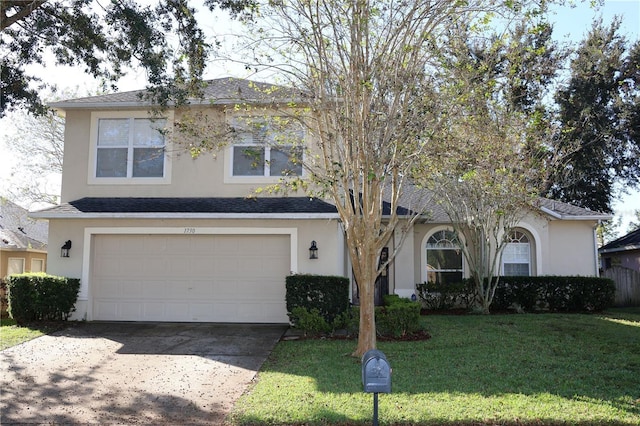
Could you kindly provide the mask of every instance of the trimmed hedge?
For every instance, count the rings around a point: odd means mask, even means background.
[[[513,276],[501,277],[490,307],[495,310],[505,310],[515,306],[519,309],[530,312],[538,310],[546,310],[554,312],[570,312],[601,311],[613,305],[615,294],[615,284],[611,279],[596,277],[568,276],[539,276],[535,277]],[[454,302],[459,302],[457,306],[463,308],[471,308],[470,304],[474,299],[474,284],[469,278],[464,283],[447,288],[430,283],[417,284],[418,295],[425,306],[430,309],[449,309]]]
[[[286,280],[286,300],[288,315],[293,326],[300,329],[307,335],[314,336],[330,334],[338,330],[345,330],[348,336],[357,335],[359,326],[359,307],[355,306],[350,308],[349,293],[349,279],[344,277],[312,275],[301,274],[288,276]],[[384,300],[385,305],[375,308],[376,325],[378,335],[393,337],[402,337],[418,331],[420,327],[420,303],[401,298],[396,295],[385,295]]]
[[[465,309],[470,307],[473,300],[473,282],[469,280],[462,283],[442,284],[437,284],[433,282],[421,283],[416,285],[418,299],[422,302],[422,306],[426,309],[433,310],[445,310],[460,307]]]
[[[296,324],[300,321],[299,315],[294,314],[294,309],[299,307],[305,309],[308,314],[317,309],[317,314],[323,318],[327,324],[332,324],[336,318],[348,310],[350,302],[349,299],[349,279],[345,277],[335,276],[328,276],[304,274],[286,276],[286,307],[290,320],[294,326],[299,326]]]
[[[420,330],[420,317],[421,303],[402,298],[396,295],[392,295],[384,298],[385,306],[375,308],[376,327],[377,334],[381,336],[388,336],[396,338],[404,337],[412,334]]]
[[[8,314],[19,323],[42,320],[67,320],[71,313],[75,310],[74,306],[76,302],[80,286],[80,279],[51,276],[44,273],[29,273],[25,274],[11,275],[8,280]]]

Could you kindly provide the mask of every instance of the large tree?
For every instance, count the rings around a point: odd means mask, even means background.
[[[50,56],[55,64],[83,66],[87,74],[102,80],[115,90],[117,81],[124,75],[129,67],[142,67],[146,71],[151,95],[162,105],[172,101],[180,103],[190,96],[198,95],[205,64],[216,42],[207,39],[196,18],[196,10],[189,0],[158,0],[155,5],[141,5],[137,0],[116,0],[105,2],[94,0],[1,0],[0,5],[0,118],[6,111],[24,105],[33,113],[44,114],[46,109],[39,95],[45,83],[28,67],[33,64],[50,65]],[[205,0],[202,5],[211,10],[219,7],[229,10],[232,14],[251,10],[252,0]]]
[[[499,279],[502,253],[508,242],[512,230],[535,203],[544,178],[544,161],[537,152],[544,152],[546,126],[540,126],[540,111],[547,85],[552,81],[562,57],[550,39],[550,27],[542,22],[535,25],[522,25],[483,37],[472,33],[464,26],[450,33],[442,49],[438,86],[441,105],[450,105],[440,137],[433,139],[424,162],[414,173],[416,180],[432,190],[437,201],[450,220],[475,286],[478,308],[488,314]]]
[[[440,136],[446,110],[437,101],[434,69],[437,65],[438,47],[448,30],[462,21],[479,22],[497,13],[509,20],[513,15],[525,20],[529,15],[524,6],[533,7],[535,2],[492,1],[460,2],[418,0],[410,2],[394,2],[370,0],[334,0],[316,1],[293,0],[269,2],[261,11],[262,19],[247,33],[253,35],[251,45],[256,63],[248,64],[252,67],[270,67],[305,95],[304,112],[298,117],[317,143],[309,151],[304,161],[311,181],[309,188],[331,199],[337,207],[342,224],[360,298],[360,323],[358,345],[354,355],[360,355],[377,345],[374,312],[374,284],[384,265],[379,264],[380,252],[396,233],[396,253],[390,253],[389,262],[393,259],[413,221],[423,212],[424,204],[402,204],[410,210],[399,210],[412,171],[417,167],[426,147]],[[297,182],[285,179],[284,185]]]
[[[549,181],[547,193],[550,197],[597,211],[612,212],[611,203],[615,195],[614,184],[618,183],[631,187],[637,187],[640,183],[640,41],[635,41],[632,46],[619,32],[620,21],[614,21],[607,27],[600,21],[596,21],[588,34],[578,47],[571,61],[569,81],[558,90],[555,97],[558,107],[557,118],[560,130],[553,148],[555,152],[564,157],[566,161],[555,172]]]

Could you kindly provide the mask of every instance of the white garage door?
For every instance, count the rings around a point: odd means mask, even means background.
[[[237,322],[283,323],[287,321],[285,298],[285,278],[290,269],[290,241],[287,235],[96,235],[93,242],[91,292],[93,303],[93,316],[95,320],[136,321]]]

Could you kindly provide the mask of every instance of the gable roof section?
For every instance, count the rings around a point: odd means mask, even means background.
[[[33,217],[54,218],[211,218],[337,218],[337,210],[333,205],[321,200],[307,197],[215,198],[138,198],[110,197],[108,198],[84,198],[31,214]]]
[[[637,229],[599,248],[599,251],[601,254],[627,251],[640,249],[640,228]]]
[[[0,229],[0,249],[3,249],[13,251],[25,251],[30,250],[47,251],[47,244],[29,237],[21,233],[4,229]]]
[[[46,250],[48,233],[48,223],[45,221],[39,221],[29,218],[27,210],[12,202],[4,198],[0,198],[0,248],[4,249],[19,250]]]
[[[256,104],[280,104],[293,101],[300,102],[304,97],[302,93],[291,88],[268,83],[230,77],[205,81],[202,98],[188,100],[190,104],[199,105],[234,105],[241,102]],[[118,108],[133,107],[148,108],[152,105],[149,101],[142,99],[147,90],[130,91],[80,98],[50,103],[51,107],[64,110],[73,109]]]
[[[407,210],[416,211],[421,211],[426,222],[431,223],[450,223],[450,219],[443,208],[437,201],[432,193],[427,189],[408,184],[400,201],[403,206],[412,206]],[[562,202],[540,197],[535,205],[539,210],[554,219],[561,220],[583,220],[588,221],[607,220],[612,218],[611,215],[593,211]]]
[[[538,198],[538,206],[541,211],[557,219],[570,220],[608,220],[612,218],[612,215],[598,212],[576,206],[566,203],[545,198]]]

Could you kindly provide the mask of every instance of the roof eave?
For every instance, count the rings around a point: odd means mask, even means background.
[[[41,249],[24,247],[11,246],[13,247],[3,246],[5,247],[0,247],[0,250],[8,252],[22,252],[39,253],[46,254],[48,249],[44,248],[39,248]]]
[[[632,245],[627,245],[613,248],[605,249],[599,249],[600,254],[605,254],[619,252],[629,251],[636,250],[640,250],[640,244],[630,244]]]
[[[54,109],[66,110],[77,109],[106,109],[129,108],[149,108],[153,106],[153,104],[149,102],[89,102],[85,103],[63,102],[56,102],[47,104]]]
[[[581,215],[568,215],[559,213],[546,207],[542,206],[540,210],[545,213],[556,219],[561,220],[579,220],[588,221],[609,220],[613,218],[613,216],[609,214],[603,214]]]
[[[75,212],[52,212],[43,211],[30,213],[30,217],[45,219],[339,219],[338,213],[190,213],[172,212],[128,213],[103,213],[93,212],[89,213]]]
[[[67,102],[52,102],[48,104],[52,108],[65,111],[68,110],[94,109],[107,109],[139,108],[149,109],[160,105],[145,101],[135,102],[89,102],[85,103]],[[187,105],[196,106],[223,106],[243,104],[260,105],[288,105],[292,102],[300,104],[303,104],[302,100],[293,99],[289,101],[281,100],[257,99],[191,99],[187,101]],[[167,107],[171,108],[175,107],[175,102],[168,102]]]

